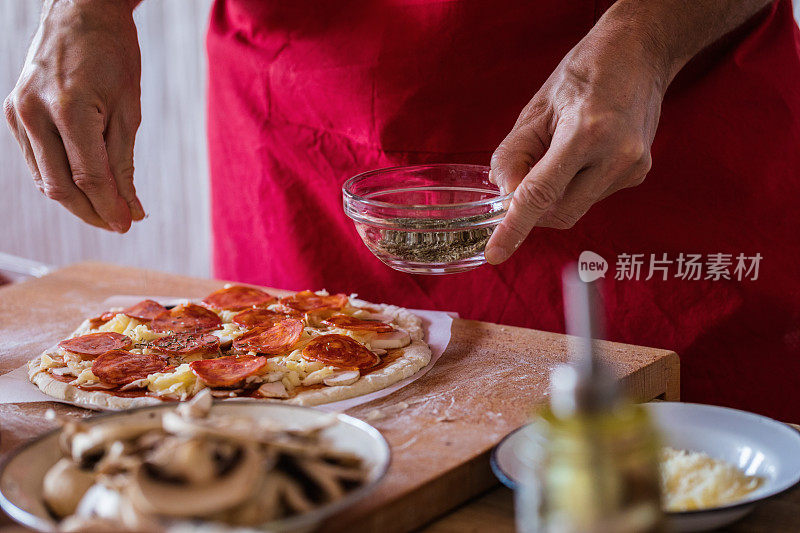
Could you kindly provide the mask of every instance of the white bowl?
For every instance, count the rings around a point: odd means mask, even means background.
[[[737,466],[747,474],[763,477],[765,482],[741,501],[728,505],[702,510],[666,513],[673,531],[704,531],[724,526],[741,518],[753,509],[757,503],[787,491],[800,482],[800,432],[784,424],[763,416],[728,408],[690,403],[659,402],[645,405],[661,432],[663,444],[679,449],[685,449],[704,453]],[[492,469],[503,484],[515,490],[526,465],[520,460],[517,451],[536,435],[533,426],[524,426],[510,434],[494,449],[491,459]]]
[[[378,430],[363,421],[341,414],[335,415],[305,407],[250,401],[215,403],[211,411],[213,415],[227,414],[272,419],[290,428],[300,429],[317,426],[335,416],[336,423],[324,429],[322,434],[335,448],[355,453],[363,459],[368,469],[367,482],[341,499],[311,512],[272,522],[247,531],[310,531],[328,517],[351,505],[373,491],[386,472],[390,461],[390,449]],[[11,454],[0,468],[0,507],[10,516],[21,524],[39,531],[56,531],[56,522],[45,508],[42,497],[42,481],[46,472],[61,456],[57,441],[60,430],[54,430],[38,438]],[[153,416],[155,411],[174,408],[173,403],[160,406],[145,407],[122,412],[99,415],[85,420],[89,424],[98,423],[117,418],[132,420]],[[194,521],[174,524],[175,530],[198,531],[226,531],[222,524]],[[239,527],[236,531],[246,531]]]

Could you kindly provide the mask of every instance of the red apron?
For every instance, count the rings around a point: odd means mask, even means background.
[[[512,259],[499,267],[485,266],[469,273],[440,277],[415,276],[392,271],[369,253],[341,209],[341,184],[355,173],[380,167],[431,162],[486,163],[525,105],[569,49],[586,34],[606,6],[589,1],[403,1],[281,2],[254,0],[216,0],[209,29],[209,128],[215,273],[218,277],[291,289],[325,288],[406,306],[457,311],[464,317],[562,332],[561,267],[589,249],[609,260],[605,291],[607,339],[672,349],[681,354],[682,399],[739,407],[800,422],[800,215],[800,56],[790,0],[782,0],[693,60],[669,88],[653,150],[653,168],[643,185],[616,194],[594,207],[571,231],[536,229]],[[659,272],[646,282],[650,254],[676,261],[680,254],[734,254],[730,280],[677,279],[675,262],[664,281]],[[641,280],[613,279],[622,254],[644,254]],[[762,256],[757,280],[735,278],[736,255]]]

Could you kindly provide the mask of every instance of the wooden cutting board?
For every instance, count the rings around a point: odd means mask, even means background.
[[[348,414],[365,419],[380,429],[392,448],[392,463],[387,476],[376,492],[358,505],[330,521],[324,530],[357,530],[387,533],[414,529],[497,483],[488,466],[489,451],[508,433],[523,424],[534,406],[545,400],[549,373],[553,366],[566,360],[566,335],[468,320],[456,319],[453,324],[451,342],[439,361],[423,378],[389,396],[348,410]],[[223,285],[221,281],[197,279],[146,270],[95,263],[80,263],[57,271],[42,278],[0,288],[0,374],[13,370],[74,330],[84,317],[100,312],[105,298],[118,294],[201,297]],[[672,351],[607,342],[599,342],[600,355],[607,360],[634,400],[647,401],[657,398],[677,401],[679,394],[679,359]],[[86,410],[47,402],[32,404],[0,405],[0,455],[51,427],[42,415],[51,406],[60,412],[86,416]]]

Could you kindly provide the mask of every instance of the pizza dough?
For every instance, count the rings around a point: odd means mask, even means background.
[[[107,332],[107,344],[129,346],[103,354],[77,354],[56,346],[28,363],[29,379],[48,395],[91,408],[116,410],[190,399],[200,391],[209,387],[214,397],[258,399],[301,405],[319,405],[376,392],[416,373],[430,362],[431,349],[424,341],[421,320],[407,309],[385,304],[373,304],[344,295],[305,291],[279,300],[260,290],[241,286],[227,286],[196,304],[190,302],[167,310],[156,302],[144,301],[127,309],[111,310],[85,321],[61,346],[103,345],[102,339],[89,341],[78,337]],[[303,356],[303,348],[315,339],[323,342],[326,335],[332,338],[342,334],[358,344],[351,355],[352,343],[326,343],[334,357],[313,358],[311,349]],[[380,364],[366,369],[347,365],[358,349],[362,366],[366,349]],[[128,368],[141,371],[129,379],[120,375]],[[119,341],[118,334],[130,338],[131,344]],[[218,349],[210,336],[216,336],[222,348]],[[150,375],[148,370],[162,367],[166,367]],[[107,379],[110,383],[99,378],[92,369]]]

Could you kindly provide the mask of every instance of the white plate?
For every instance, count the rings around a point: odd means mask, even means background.
[[[661,432],[663,443],[674,448],[702,452],[737,466],[749,475],[757,475],[765,478],[765,483],[742,500],[734,504],[703,510],[667,513],[672,529],[678,531],[704,531],[730,524],[750,512],[757,503],[786,491],[800,482],[800,432],[784,424],[763,416],[728,408],[690,403],[659,402],[645,405]],[[535,437],[535,430],[530,426],[525,426],[508,435],[494,450],[491,457],[491,468],[503,484],[514,489],[525,466],[520,460],[517,452],[526,442]]]
[[[324,429],[322,434],[337,449],[349,451],[360,456],[364,460],[369,472],[367,483],[350,493],[342,499],[308,513],[269,523],[256,530],[261,531],[309,531],[326,518],[359,500],[372,491],[385,474],[390,461],[390,453],[388,445],[378,430],[364,422],[343,414],[334,415],[305,407],[249,401],[233,403],[215,403],[212,409],[212,415],[227,414],[257,418],[268,418],[291,428],[315,427],[332,417],[336,417],[336,423]],[[56,523],[45,508],[42,498],[42,481],[46,472],[61,456],[57,443],[59,429],[42,436],[16,451],[0,467],[0,507],[9,515],[22,524],[39,531],[55,531]],[[153,416],[154,411],[175,408],[174,404],[156,406],[100,415],[84,420],[90,424],[117,418],[132,420]],[[208,523],[207,528],[200,523],[185,524],[187,530],[223,531],[220,525]]]

